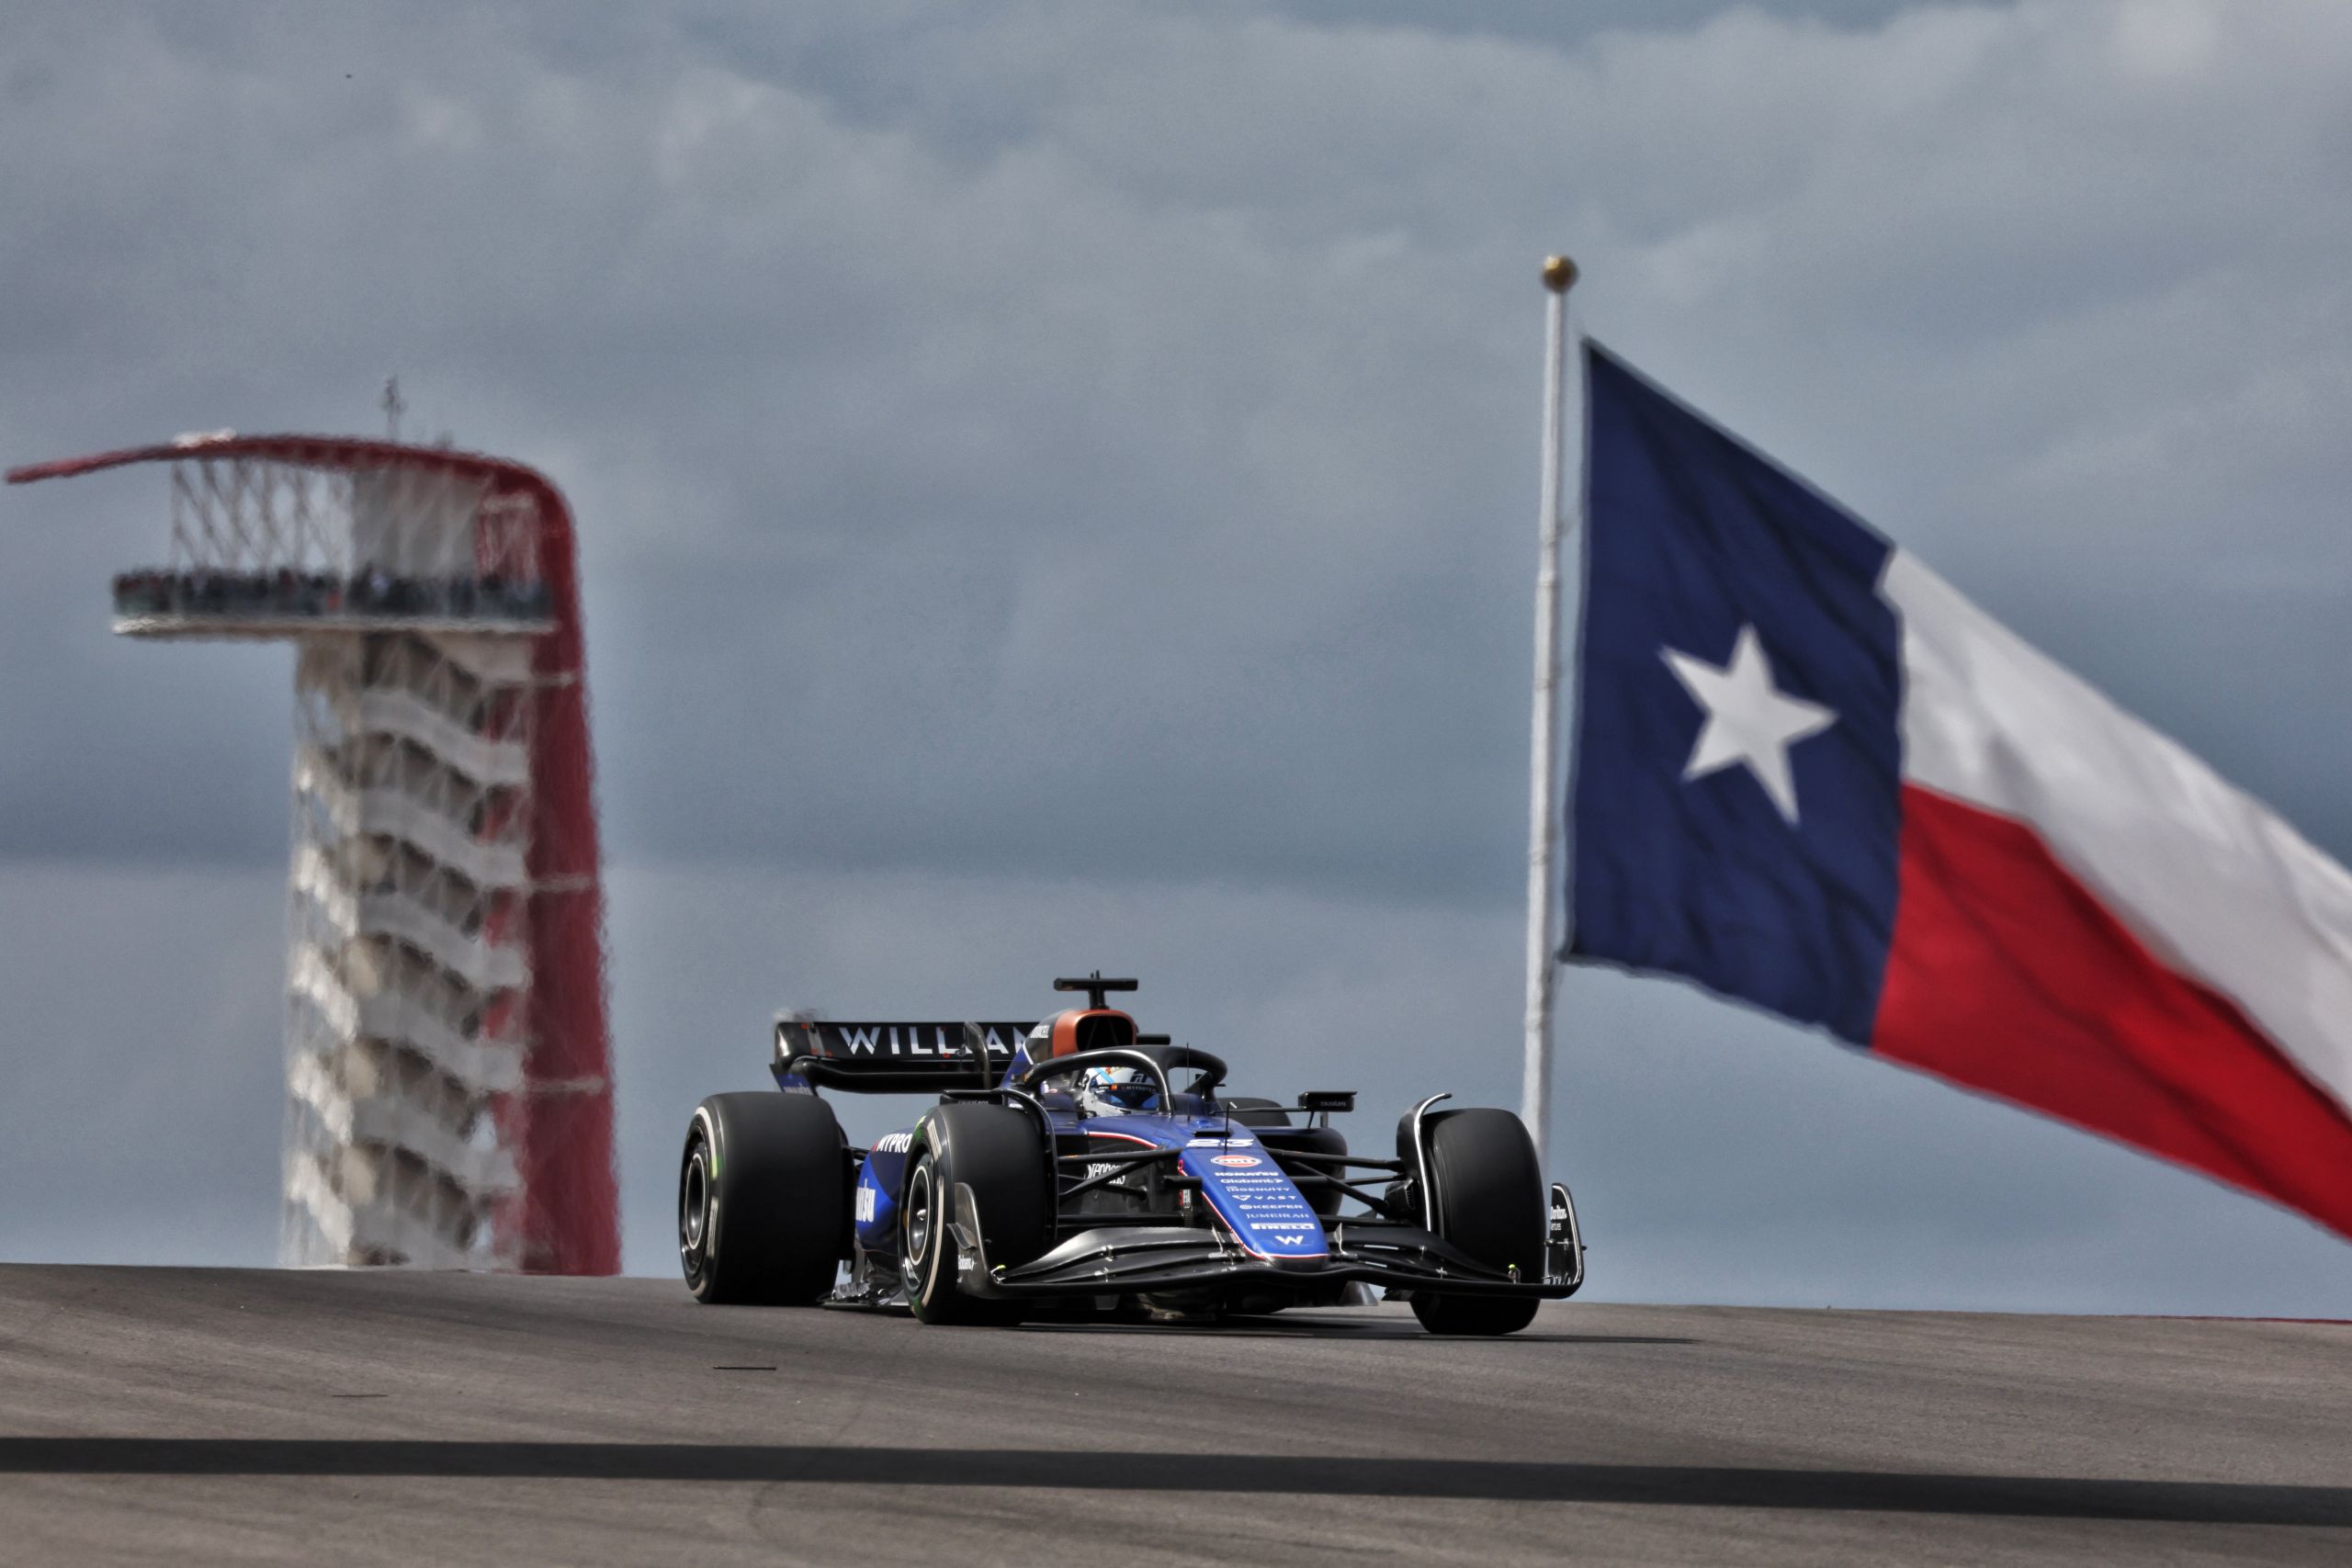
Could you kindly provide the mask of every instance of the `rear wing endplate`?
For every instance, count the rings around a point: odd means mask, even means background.
[[[771,1070],[783,1089],[824,1088],[863,1093],[933,1093],[954,1089],[994,1088],[1035,1022],[897,1021],[868,1022],[782,1019],[776,1024]]]

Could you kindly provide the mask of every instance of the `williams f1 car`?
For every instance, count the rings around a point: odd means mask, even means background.
[[[685,1280],[700,1301],[910,1309],[924,1323],[1014,1324],[1025,1317],[1103,1314],[1188,1321],[1361,1301],[1381,1287],[1434,1333],[1498,1335],[1526,1327],[1542,1301],[1570,1296],[1583,1281],[1583,1245],[1568,1188],[1545,1182],[1520,1119],[1501,1110],[1442,1108],[1443,1093],[1419,1102],[1399,1121],[1393,1157],[1353,1155],[1329,1117],[1353,1110],[1352,1091],[1307,1092],[1294,1106],[1224,1093],[1227,1063],[1210,1053],[1147,1034],[1105,998],[1136,984],[1097,975],[1054,984],[1089,1000],[1037,1023],[778,1021],[771,1069],[781,1093],[723,1093],[702,1101],[689,1125],[681,1163],[678,1238]],[[853,1148],[820,1091],[936,1094],[914,1126]]]

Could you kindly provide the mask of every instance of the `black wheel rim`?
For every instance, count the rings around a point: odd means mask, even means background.
[[[707,1169],[707,1145],[698,1136],[690,1147],[680,1184],[679,1218],[680,1248],[684,1273],[690,1282],[699,1282],[707,1267],[712,1189]]]
[[[902,1212],[902,1283],[910,1301],[920,1294],[929,1251],[935,1229],[933,1201],[933,1186],[931,1164],[927,1157],[918,1165],[910,1179]]]

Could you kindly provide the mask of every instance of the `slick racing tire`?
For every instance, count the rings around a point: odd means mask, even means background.
[[[1011,1324],[1020,1319],[1019,1303],[968,1296],[959,1287],[960,1250],[951,1226],[956,1217],[956,1189],[960,1183],[971,1190],[990,1265],[1016,1265],[1033,1260],[1045,1251],[1053,1214],[1054,1194],[1038,1129],[1028,1115],[1007,1106],[951,1102],[927,1116],[918,1135],[921,1152],[909,1170],[899,1209],[901,1269],[904,1294],[916,1317],[926,1324]]]
[[[830,1107],[812,1095],[773,1092],[718,1094],[703,1101],[691,1120],[682,1159],[679,1196],[679,1243],[684,1278],[695,1298],[708,1303],[811,1304],[831,1290],[849,1238],[849,1164],[844,1138]]]
[[[1517,1115],[1495,1109],[1465,1109],[1430,1113],[1424,1120],[1429,1168],[1421,1173],[1423,1188],[1433,1192],[1436,1234],[1476,1260],[1500,1270],[1517,1265],[1522,1279],[1543,1279],[1549,1220],[1547,1198],[1532,1140]],[[1417,1291],[1411,1303],[1415,1315],[1429,1332],[1450,1335],[1499,1336],[1523,1329],[1533,1320],[1540,1302],[1531,1298],[1453,1296]]]

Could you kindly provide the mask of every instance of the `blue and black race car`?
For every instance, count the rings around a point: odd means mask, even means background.
[[[1089,1002],[1035,1023],[779,1021],[771,1068],[782,1093],[729,1093],[705,1100],[690,1122],[680,1169],[679,1235],[684,1278],[700,1301],[910,1309],[924,1323],[1012,1324],[1027,1317],[1101,1314],[1193,1321],[1360,1301],[1381,1286],[1434,1333],[1498,1335],[1526,1327],[1542,1301],[1570,1296],[1583,1281],[1583,1246],[1567,1187],[1545,1182],[1520,1119],[1501,1110],[1441,1108],[1444,1093],[1421,1100],[1399,1121],[1393,1157],[1352,1156],[1330,1115],[1353,1111],[1353,1092],[1305,1093],[1295,1106],[1223,1093],[1227,1066],[1217,1055],[1147,1033],[1106,998],[1136,984],[1099,975],[1054,982]],[[851,1146],[820,1091],[937,1094],[917,1122],[863,1149]]]

